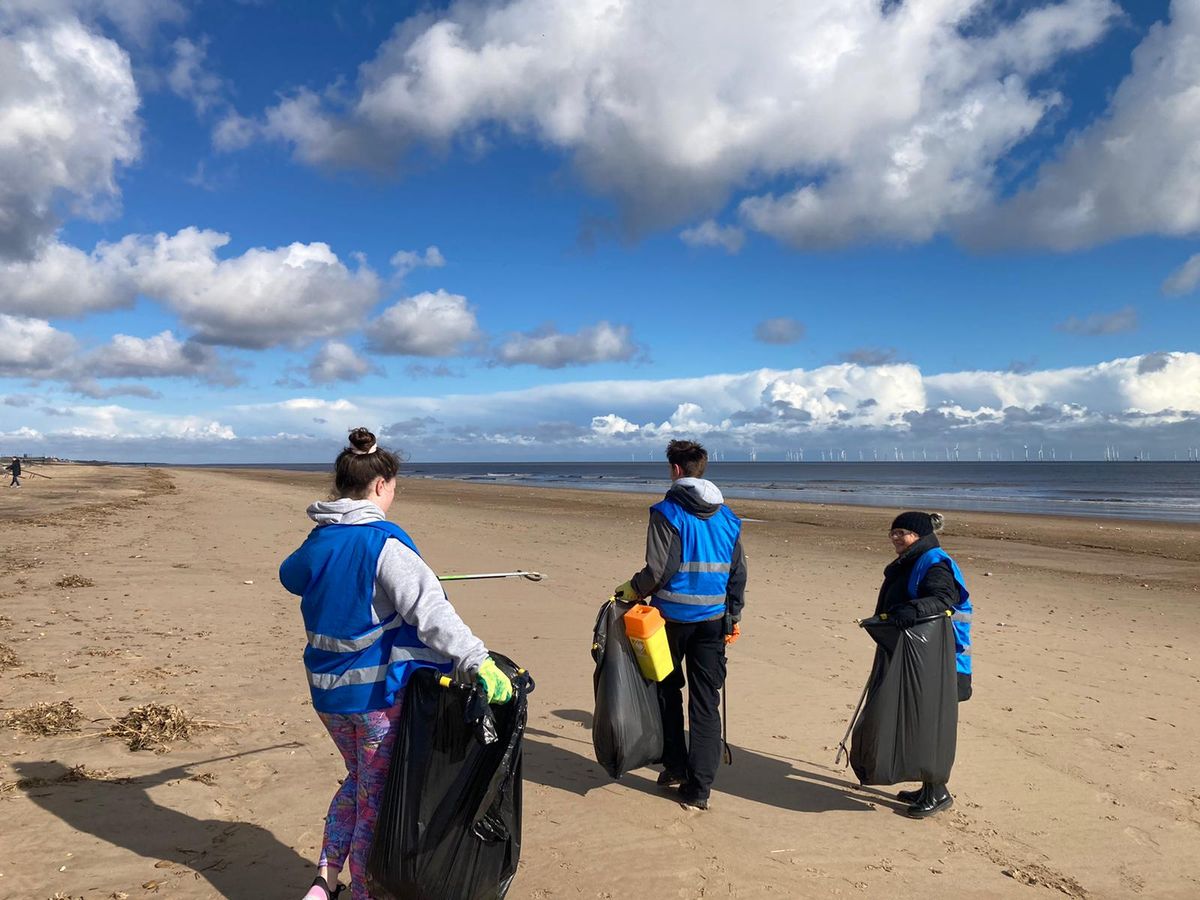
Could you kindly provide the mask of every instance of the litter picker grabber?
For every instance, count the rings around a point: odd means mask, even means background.
[[[438,580],[442,582],[477,580],[516,577],[520,577],[536,582],[543,580],[544,576],[542,573],[520,570],[511,572],[439,575]]]

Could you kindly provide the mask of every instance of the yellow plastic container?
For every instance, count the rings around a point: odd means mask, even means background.
[[[628,611],[623,618],[626,632],[643,676],[649,680],[658,682],[662,680],[674,670],[665,628],[665,622],[659,611],[652,606],[639,604]]]

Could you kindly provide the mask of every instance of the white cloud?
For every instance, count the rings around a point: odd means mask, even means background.
[[[114,406],[87,407],[44,393],[20,412],[22,426],[43,435],[42,448],[119,459],[270,460],[330,458],[343,446],[346,429],[366,422],[379,434],[390,433],[419,458],[495,458],[498,448],[511,456],[627,458],[629,452],[659,456],[666,438],[687,435],[736,456],[756,447],[762,458],[798,447],[866,448],[915,448],[962,444],[965,459],[980,449],[1007,449],[1044,440],[1063,457],[1068,447],[1093,458],[1106,443],[1126,441],[1159,455],[1200,444],[1200,353],[1167,351],[1077,367],[1026,372],[963,371],[927,376],[911,363],[866,367],[846,363],[813,369],[759,370],[682,379],[578,381],[504,392],[418,395],[395,393],[328,400],[309,397],[196,411],[188,417],[147,417],[143,412]],[[51,417],[40,408],[70,410],[72,418]],[[70,437],[64,422],[83,437]]]
[[[110,378],[140,378],[183,377],[194,378],[216,384],[232,384],[238,381],[227,362],[221,359],[213,348],[190,341],[181,341],[169,329],[146,339],[118,333],[105,345],[87,357],[80,367],[91,376]]]
[[[1087,336],[1099,336],[1126,333],[1136,330],[1138,323],[1136,308],[1128,306],[1112,313],[1097,313],[1081,318],[1072,316],[1055,327],[1059,330],[1071,334]]]
[[[380,367],[345,343],[338,341],[330,341],[322,346],[307,368],[308,379],[311,384],[326,384],[357,381],[370,374],[383,374]]]
[[[973,241],[987,245],[1048,246],[1065,251],[1140,234],[1187,235],[1200,231],[1200,156],[1195,149],[1200,143],[1200,5],[1193,0],[1173,0],[1170,24],[1155,24],[1133,55],[1133,70],[1117,90],[1104,117],[1072,138],[1058,159],[1042,166],[1033,185],[995,212],[980,217],[970,233]]]
[[[1167,278],[1162,287],[1163,292],[1168,295],[1177,296],[1192,293],[1200,283],[1200,253],[1191,257],[1178,269]]]
[[[637,355],[639,348],[632,339],[629,327],[602,321],[594,325],[585,327],[574,334],[560,332],[550,325],[529,333],[511,335],[500,344],[496,351],[496,363],[507,366],[528,364],[551,369],[605,362],[629,361]]]
[[[424,292],[397,302],[384,311],[379,317],[368,324],[366,331],[368,349],[384,354],[434,357],[448,357],[462,354],[468,345],[481,339],[482,335],[474,311],[463,296],[440,291]]]
[[[796,319],[789,317],[776,317],[761,321],[755,326],[754,333],[755,339],[764,343],[781,345],[794,343],[802,339],[805,333],[805,326]]]
[[[0,376],[37,378],[54,376],[68,363],[77,346],[75,338],[54,328],[47,322],[35,319],[0,314]]]
[[[680,234],[681,240],[690,246],[697,247],[719,247],[731,254],[735,254],[744,246],[745,234],[742,229],[731,226],[722,226],[710,219],[694,227],[683,230]]]
[[[60,197],[67,197],[73,214],[99,215],[118,195],[117,170],[139,156],[138,94],[127,54],[114,42],[88,30],[75,20],[51,21],[3,31],[4,19],[0,17],[0,258],[30,258],[57,227],[55,208]]]
[[[221,78],[206,67],[207,40],[193,41],[185,37],[179,37],[172,45],[173,60],[166,76],[167,84],[173,93],[191,103],[199,116],[203,115],[216,106],[223,104],[224,83]]]
[[[232,240],[229,234],[189,227],[171,235],[129,235],[114,244],[99,244],[90,254],[57,242],[46,245],[35,259],[0,265],[0,310],[44,316],[81,316],[91,312],[131,306],[139,293],[160,301],[178,314],[200,342],[256,349],[336,336],[359,327],[371,306],[379,299],[381,288],[377,275],[364,263],[350,270],[325,243],[296,243],[272,249],[254,247],[237,256],[222,259],[217,252]]]
[[[398,251],[390,258],[390,263],[401,276],[418,267],[439,268],[445,266],[446,262],[444,257],[437,246],[431,244],[424,252],[412,251]]]
[[[488,4],[464,0],[443,11],[403,24],[360,71],[357,88],[341,105],[304,90],[266,112],[264,133],[292,144],[298,157],[311,163],[388,166],[416,143],[441,144],[505,132],[569,153],[589,186],[620,198],[628,224],[639,230],[717,212],[733,193],[769,179],[784,179],[792,189],[749,199],[741,208],[744,222],[799,246],[839,244],[862,238],[922,240],[991,199],[996,163],[1035,129],[1059,97],[1030,88],[1030,81],[1073,51],[1095,44],[1120,11],[1111,0],[1062,0],[975,27],[984,15],[978,2],[948,0],[895,4],[822,0],[782,5],[768,0],[646,3],[633,0],[516,0]],[[692,232],[693,239],[735,238],[715,225]]]
[[[365,264],[351,271],[325,243],[296,243],[274,249],[252,248],[233,258],[219,259],[216,251],[230,242],[230,235],[188,227],[173,235],[131,236],[120,242],[132,261],[140,290],[174,310],[202,342],[254,349],[280,345],[297,345],[311,339],[335,336],[356,328],[380,295],[379,279]]]
[[[50,22],[78,18],[90,24],[100,20],[106,20],[116,27],[124,36],[138,43],[146,43],[156,28],[162,24],[180,24],[187,19],[187,10],[179,0],[6,0],[0,11],[0,26],[7,20],[17,22]]]
[[[34,259],[0,262],[0,310],[24,315],[54,317],[78,317],[92,312],[131,307],[137,293],[136,278],[128,257],[122,248],[111,244],[100,244],[90,253],[55,241],[45,244]]]
[[[214,127],[212,137],[213,146],[218,150],[231,151],[242,149],[250,145],[260,135],[260,128],[254,121],[239,114],[235,111],[228,111],[217,123]]]

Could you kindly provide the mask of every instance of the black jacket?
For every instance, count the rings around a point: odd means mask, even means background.
[[[875,616],[906,604],[915,607],[918,617],[934,615],[953,608],[960,598],[959,590],[952,571],[947,563],[939,562],[931,567],[918,586],[916,600],[910,597],[908,591],[908,581],[918,558],[928,550],[940,546],[936,535],[928,535],[920,539],[884,569],[884,580],[879,592]]]
[[[19,477],[21,474],[21,461],[18,459],[13,459],[12,463],[6,468],[11,471],[14,477]]]
[[[632,577],[631,582],[639,597],[650,597],[677,573],[682,559],[682,545],[679,533],[662,514],[652,509],[647,533],[646,566]],[[672,485],[666,497],[700,519],[710,519],[723,504],[723,498],[714,484],[697,479],[687,479]],[[738,622],[742,614],[747,573],[744,553],[740,536],[734,546],[727,589],[726,609],[733,622]]]

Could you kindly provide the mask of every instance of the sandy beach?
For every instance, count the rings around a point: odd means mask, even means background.
[[[455,606],[488,645],[527,666],[537,680],[526,743],[524,844],[511,898],[916,897],[1200,897],[1200,720],[1193,701],[1200,687],[1200,526],[972,514],[949,514],[943,542],[963,567],[976,604],[974,699],[962,706],[954,810],[928,821],[907,820],[889,790],[859,787],[833,757],[869,668],[873,646],[852,620],[870,613],[890,548],[885,534],[893,511],[740,501],[750,575],[742,640],[729,652],[729,732],[735,762],[720,771],[709,813],[686,812],[655,787],[652,769],[611,781],[591,757],[591,629],[599,603],[640,566],[649,496],[406,480],[390,516],[410,532],[435,570],[444,573],[529,568],[545,573],[546,580],[462,584],[450,590]],[[294,599],[277,584],[277,566],[310,529],[303,507],[328,493],[325,476],[288,472],[57,466],[0,495],[0,715],[68,699],[83,713],[78,731],[43,737],[0,727],[0,898],[297,898],[310,881],[326,806],[341,774],[340,760],[309,704],[300,658],[305,637]],[[207,727],[161,751],[137,750],[101,733],[136,706],[173,703]]]

